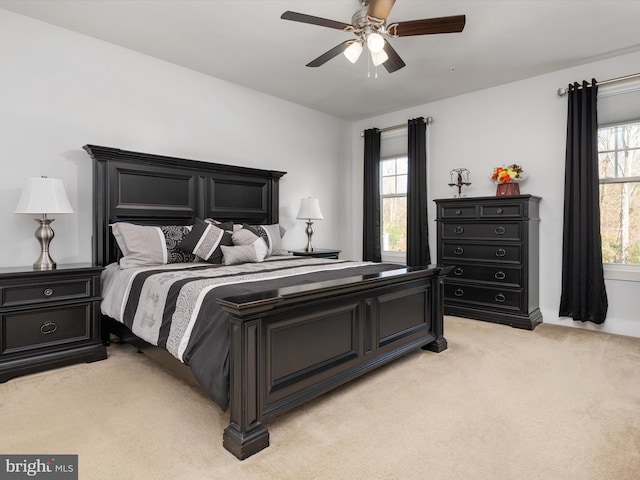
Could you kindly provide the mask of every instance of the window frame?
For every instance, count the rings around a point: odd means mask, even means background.
[[[603,263],[604,275],[605,280],[612,280],[640,282],[640,264]],[[634,176],[632,177],[599,177],[599,185],[609,185],[627,183],[640,183],[640,176]],[[598,130],[605,129],[631,124],[640,124],[640,119],[598,125]],[[631,148],[612,149],[600,151],[598,148],[598,162],[601,154],[615,152],[615,153],[622,152],[626,150],[638,150],[638,146]]]
[[[382,174],[383,162],[393,160],[406,159],[408,168],[408,155],[404,153],[402,154],[392,155],[380,159],[380,191],[379,195],[380,209],[380,244],[382,261],[406,265],[406,252],[400,252],[384,250],[384,199],[393,198],[407,198],[407,192],[405,187],[405,193],[397,193],[383,194],[383,186],[384,178],[390,175],[385,176]],[[408,181],[408,172],[398,175],[398,174],[396,169],[396,174],[392,176],[397,177],[403,175],[407,176],[407,183]]]

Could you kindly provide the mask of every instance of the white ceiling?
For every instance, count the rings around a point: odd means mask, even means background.
[[[282,12],[289,10],[348,23],[360,4],[357,0],[1,0],[0,7],[162,59],[225,80],[349,120],[357,120],[626,53],[640,50],[638,27],[640,0],[494,0],[397,0],[388,18],[389,23],[417,19],[466,14],[466,27],[462,33],[396,38],[390,42],[408,66],[390,75],[380,66],[377,77],[367,77],[367,60],[364,54],[354,66],[340,55],[319,68],[307,68],[305,64],[353,35],[338,30],[279,19]],[[636,73],[640,66],[631,66],[631,73]]]

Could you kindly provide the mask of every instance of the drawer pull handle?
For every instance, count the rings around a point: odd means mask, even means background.
[[[499,280],[502,280],[506,278],[506,274],[502,271],[499,271],[495,273],[494,277]]]
[[[499,303],[503,303],[506,299],[505,295],[501,293],[500,293],[495,296],[495,301]]]
[[[462,210],[461,209],[457,209],[455,212],[456,215],[460,215],[462,214]]]
[[[504,212],[502,208],[497,208],[496,211],[497,214],[502,214]]]
[[[506,231],[504,227],[502,226],[498,226],[497,228],[496,226],[495,233],[498,235],[503,235]]]
[[[45,288],[43,291],[43,295],[47,297],[49,297],[53,295],[54,291],[52,288]]]
[[[458,226],[454,227],[454,233],[458,234],[462,234],[464,232],[464,228],[461,226]]]
[[[41,333],[45,335],[51,334],[58,330],[57,329],[57,324],[53,322],[47,321],[40,328]]]
[[[458,267],[456,268],[455,268],[453,273],[458,276],[462,276],[464,273],[464,272],[463,268],[459,267]]]
[[[504,249],[501,248],[496,251],[496,256],[499,257],[504,257],[506,254],[507,253],[505,249]]]
[[[464,253],[464,249],[462,247],[458,247],[454,249],[454,254],[458,255],[462,255]]]
[[[464,290],[460,288],[459,288],[455,290],[454,293],[455,296],[460,297],[464,295]]]

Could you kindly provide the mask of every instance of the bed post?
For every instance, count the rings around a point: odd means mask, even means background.
[[[229,314],[231,335],[230,358],[230,425],[225,429],[223,437],[223,446],[237,457],[242,460],[269,446],[269,433],[266,427],[261,423],[260,382],[259,360],[262,354],[260,342],[260,320],[242,320]]]
[[[450,273],[453,267],[441,267],[437,276],[433,278],[432,282],[433,288],[433,292],[431,304],[433,323],[433,327],[432,331],[436,338],[435,340],[428,344],[423,346],[422,349],[439,353],[447,349],[448,345],[444,335],[443,321],[444,311],[444,297],[443,293],[445,277]]]

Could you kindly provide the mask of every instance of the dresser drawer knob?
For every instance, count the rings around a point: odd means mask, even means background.
[[[43,291],[43,295],[47,297],[49,297],[53,295],[54,291],[52,288],[45,288]]]
[[[462,214],[462,210],[461,209],[457,209],[455,212],[455,215],[460,215]]]
[[[454,233],[459,234],[465,233],[464,232],[464,228],[461,226],[458,226],[454,227]]]
[[[502,208],[497,208],[496,211],[497,214],[502,214],[504,212]]]
[[[500,293],[495,296],[495,301],[499,303],[503,303],[506,299],[505,295],[501,293]]]
[[[464,295],[464,290],[460,288],[459,288],[455,290],[454,293],[455,296],[460,297]]]
[[[499,280],[502,280],[506,278],[506,274],[502,271],[499,271],[495,273],[494,277]]]
[[[505,249],[504,249],[501,248],[496,251],[496,256],[499,257],[504,257],[506,254],[507,253]]]
[[[463,268],[459,267],[458,267],[454,269],[453,273],[458,276],[462,276],[464,273],[464,272]]]
[[[464,253],[464,249],[462,247],[458,247],[453,250],[454,254],[458,255],[462,255]]]
[[[504,227],[502,226],[498,226],[497,228],[496,226],[495,233],[498,235],[503,235],[506,231]]]
[[[42,334],[46,335],[54,333],[57,329],[58,328],[56,323],[49,321],[48,321],[41,325],[40,330]]]

